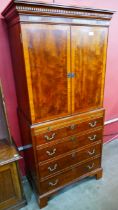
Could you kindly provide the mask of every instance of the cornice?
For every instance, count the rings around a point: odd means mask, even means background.
[[[20,14],[21,15],[36,15],[40,16],[44,15],[51,16],[61,16],[68,17],[85,18],[96,19],[105,20],[109,20],[111,19],[113,14],[114,14],[114,11],[105,10],[101,10],[95,9],[78,7],[66,6],[52,4],[48,4],[42,3],[32,2],[17,0],[12,0],[10,3],[2,13],[2,14],[5,18],[9,20],[13,17]]]

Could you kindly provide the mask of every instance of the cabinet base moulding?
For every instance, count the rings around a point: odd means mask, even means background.
[[[25,198],[24,199],[24,200],[18,202],[20,203],[18,203],[12,207],[7,208],[7,210],[19,210],[28,204],[27,203],[27,202]],[[3,210],[4,210],[4,209],[3,208]]]

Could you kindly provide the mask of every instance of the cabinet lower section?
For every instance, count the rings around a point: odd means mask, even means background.
[[[38,193],[39,199],[40,209],[47,204],[48,197],[49,197],[54,193],[65,186],[68,185],[85,177],[90,176],[96,175],[97,180],[102,177],[101,157],[102,151],[102,140],[104,111],[105,110],[101,109],[99,110],[83,114],[47,122],[34,125],[30,127],[21,112],[19,115],[21,124],[22,131],[23,136],[25,140],[30,139],[29,145],[32,143],[32,149],[28,150],[25,152],[27,168],[33,178]]]

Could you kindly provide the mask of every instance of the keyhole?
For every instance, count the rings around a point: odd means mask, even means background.
[[[76,157],[76,153],[74,151],[72,154],[72,158],[75,158]]]

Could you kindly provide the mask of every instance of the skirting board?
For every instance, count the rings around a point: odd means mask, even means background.
[[[112,137],[103,143],[106,144],[116,139],[118,139],[118,135],[116,130],[115,134],[113,131],[114,135],[112,135]],[[118,118],[114,118],[114,119],[109,120],[104,123],[105,127],[106,126],[113,123],[118,123]],[[111,126],[112,126],[112,125],[111,124]],[[112,132],[111,131],[111,133],[112,133]]]
[[[118,121],[118,118],[114,118],[114,119],[109,120],[104,123],[104,125],[107,125]]]

